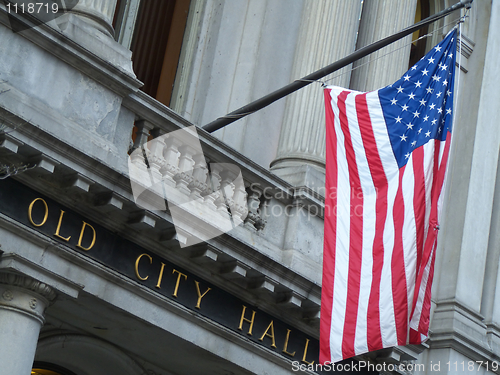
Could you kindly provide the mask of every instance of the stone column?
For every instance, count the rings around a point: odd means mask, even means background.
[[[409,59],[412,36],[410,35],[366,57],[355,62],[351,78],[350,88],[360,91],[372,91],[392,83],[398,79],[408,68]],[[397,32],[413,24],[415,19],[417,0],[364,0],[357,44],[358,49]],[[398,49],[401,49],[384,57],[380,57]]]
[[[112,25],[114,15],[116,7],[117,0],[77,0],[66,0],[66,13],[55,19],[55,23],[63,34],[82,46],[86,49],[112,65],[116,66],[134,78],[135,78],[131,61],[132,53],[129,48],[123,46],[114,40],[115,32]]]
[[[12,273],[0,272],[0,356],[1,372],[7,374],[30,375],[40,330],[44,322],[44,312],[49,303],[56,298],[55,292],[48,286],[31,278]]]
[[[112,24],[114,14],[117,0],[79,0],[75,6],[68,11],[76,15],[102,32],[110,36],[114,35]]]
[[[324,176],[325,150],[325,128],[323,91],[318,83],[313,84],[291,95],[287,99],[286,109],[281,131],[277,154],[277,158],[271,163],[271,169],[276,174],[295,185],[307,185],[314,188],[323,186]],[[297,79],[323,67],[353,52],[355,48],[361,5],[361,0],[306,0],[304,7],[295,55],[295,60],[292,73],[292,78]],[[347,86],[350,79],[349,66],[325,78],[329,84]]]

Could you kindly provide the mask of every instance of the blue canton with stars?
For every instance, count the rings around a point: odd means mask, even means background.
[[[399,168],[405,165],[409,159],[412,151],[433,139],[446,140],[447,132],[451,132],[456,51],[456,28],[446,35],[446,38],[436,46],[395,83],[379,90],[379,96],[391,143]]]

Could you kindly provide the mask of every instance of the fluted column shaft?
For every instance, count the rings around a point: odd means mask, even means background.
[[[355,48],[357,30],[361,6],[361,1],[353,0],[348,1],[340,0],[305,0],[304,8],[295,56],[292,78],[297,79],[331,63],[353,52]],[[271,165],[274,172],[286,179],[287,169],[307,164],[323,169],[325,160],[325,137],[323,93],[318,84],[313,84],[288,97],[284,119],[276,158]],[[347,86],[350,79],[349,66],[327,78],[338,77],[328,83]]]
[[[47,285],[28,277],[10,273],[0,272],[0,355],[1,373],[21,375],[30,375],[35,354],[39,333],[44,321],[44,310],[56,296],[55,292]]]
[[[398,79],[408,68],[410,51],[411,35],[410,35],[366,57],[355,62],[351,78],[350,88],[360,91],[372,91],[390,84]],[[363,6],[358,38],[357,45],[358,49],[397,32],[404,28],[414,24],[417,0],[365,0]],[[391,52],[399,49],[399,51],[389,54]]]

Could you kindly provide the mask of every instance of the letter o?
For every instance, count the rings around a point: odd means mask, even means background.
[[[48,216],[48,206],[44,199],[40,198],[36,198],[30,203],[28,211],[28,216],[30,223],[36,227],[40,227],[44,225],[47,220]],[[42,201],[44,205],[45,209],[45,212],[44,217],[41,223],[37,224],[33,221],[32,214],[32,210],[35,203],[35,202],[39,200]]]

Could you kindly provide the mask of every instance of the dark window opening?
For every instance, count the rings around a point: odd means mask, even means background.
[[[126,0],[117,0],[114,16],[112,24],[113,28],[115,31],[115,38],[117,34],[117,31],[120,27],[123,20],[124,13]]]
[[[415,64],[425,55],[426,51],[426,40],[425,38],[415,42],[411,44],[410,58],[409,63],[409,68]],[[419,0],[417,3],[417,8],[415,18],[415,23],[416,23],[430,16],[430,0]],[[428,26],[425,27],[416,32],[412,34],[412,40],[418,39],[420,37],[428,33]]]
[[[190,0],[142,0],[140,7],[131,47],[133,66],[138,79],[144,83],[142,90],[166,105],[170,104],[171,96],[178,64],[187,17]]]

